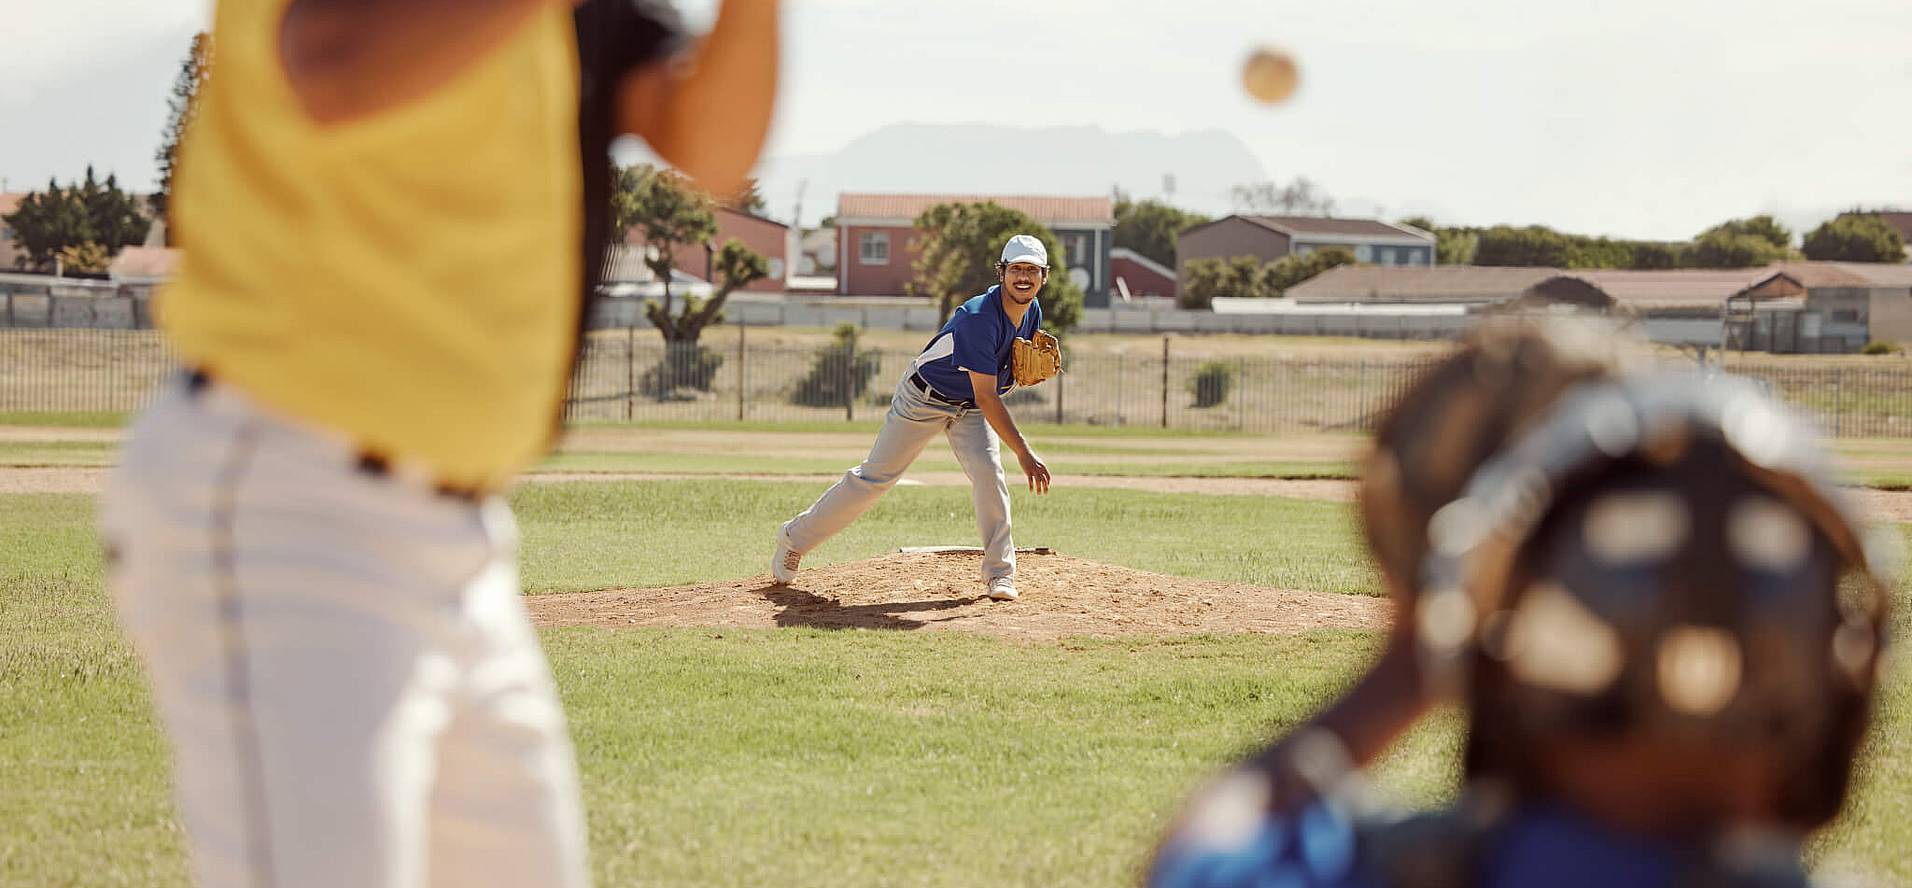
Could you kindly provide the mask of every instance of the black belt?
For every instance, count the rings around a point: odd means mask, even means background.
[[[914,372],[909,378],[910,382],[932,400],[951,406],[974,409],[977,405],[972,401],[965,401],[950,398],[941,394],[918,373]]]
[[[383,480],[394,480],[396,475],[389,459],[368,450],[361,450],[354,456],[353,465],[355,469],[369,476]],[[476,488],[435,482],[430,489],[435,495],[471,504],[481,503],[488,496],[483,490]],[[202,369],[190,369],[187,378],[187,389],[189,394],[196,397],[214,381],[212,376]]]

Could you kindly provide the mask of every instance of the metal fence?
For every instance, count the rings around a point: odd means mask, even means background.
[[[1163,351],[1144,354],[1069,354],[1066,372],[1056,380],[1010,396],[1011,408],[1022,421],[1274,433],[1306,431],[1367,431],[1380,412],[1399,395],[1431,358],[1183,357],[1165,341]],[[733,326],[713,329],[701,346],[667,350],[652,330],[595,333],[588,341],[564,414],[569,421],[736,421],[769,422],[868,420],[880,418],[915,352],[862,349],[848,343],[792,347],[751,342]],[[0,413],[124,412],[139,408],[173,361],[154,331],[76,330],[0,330]],[[1733,355],[1725,370],[1764,381],[1777,395],[1817,416],[1829,434],[1846,437],[1912,437],[1912,366],[1900,360],[1853,366],[1757,361]]]

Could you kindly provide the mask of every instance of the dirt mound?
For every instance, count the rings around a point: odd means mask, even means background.
[[[1381,628],[1388,619],[1388,605],[1380,599],[1165,576],[1059,555],[1019,554],[1017,585],[1022,597],[1015,602],[994,602],[984,597],[979,575],[980,555],[972,553],[894,555],[803,570],[795,584],[781,588],[762,576],[716,584],[535,596],[526,601],[539,626],[810,627],[837,629],[955,630],[1026,639],[1083,635],[1214,633],[1289,633],[1321,628]]]

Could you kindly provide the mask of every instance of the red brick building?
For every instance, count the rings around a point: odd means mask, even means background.
[[[678,271],[709,282],[712,272],[710,264],[716,250],[733,237],[766,258],[769,272],[766,278],[748,285],[744,290],[763,292],[781,292],[785,290],[788,271],[788,247],[789,227],[775,220],[720,206],[716,211],[717,233],[708,246],[701,244],[676,244],[673,249],[674,266]],[[637,230],[633,229],[626,234],[626,243],[637,247],[644,243]]]
[[[912,266],[919,253],[913,221],[923,212],[936,204],[992,202],[1021,212],[1053,230],[1064,256],[1051,258],[1052,274],[1068,274],[1082,286],[1088,307],[1107,306],[1111,285],[1108,256],[1112,247],[1113,203],[1108,197],[840,194],[837,217],[837,293],[844,295],[904,295],[913,275]]]

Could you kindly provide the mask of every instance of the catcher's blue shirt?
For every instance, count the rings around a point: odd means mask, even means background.
[[[1327,803],[1316,803],[1289,819],[1264,812],[1256,821],[1235,823],[1222,831],[1226,837],[1204,836],[1199,828],[1186,829],[1166,843],[1148,871],[1149,888],[1389,888],[1393,881],[1363,845],[1363,827]],[[1551,806],[1528,806],[1515,811],[1479,851],[1473,884],[1486,888],[1605,888],[1618,885],[1652,888],[1677,885],[1695,862],[1699,848],[1614,831],[1574,812]],[[1783,863],[1771,872],[1793,878],[1764,884],[1807,884],[1797,869]]]
[[[1033,300],[1019,325],[1013,325],[1003,307],[999,286],[992,286],[989,290],[963,303],[912,364],[912,369],[947,399],[974,402],[975,394],[968,372],[991,374],[997,377],[997,395],[1005,394],[1013,387],[1012,345],[1016,338],[1031,338],[1040,327],[1042,316],[1040,300]]]

